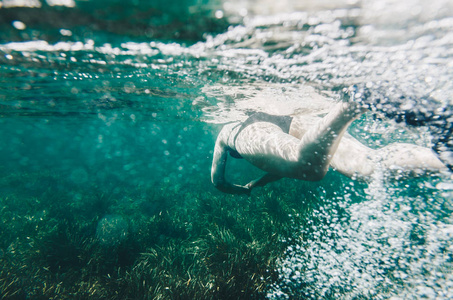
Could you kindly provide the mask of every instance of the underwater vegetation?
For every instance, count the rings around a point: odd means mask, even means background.
[[[163,184],[146,187],[140,186],[133,190],[107,193],[107,187],[88,185],[74,193],[74,189],[56,174],[40,173],[12,174],[2,179],[1,186],[14,186],[19,183],[28,182],[22,192],[0,198],[0,293],[4,299],[60,299],[64,298],[89,299],[264,299],[268,286],[278,278],[277,263],[287,247],[301,242],[300,231],[292,229],[303,226],[304,218],[317,204],[318,187],[314,184],[288,181],[290,188],[284,190],[274,185],[272,189],[262,189],[250,197],[234,197],[201,187],[184,188]],[[293,193],[303,193],[304,197],[293,197]]]

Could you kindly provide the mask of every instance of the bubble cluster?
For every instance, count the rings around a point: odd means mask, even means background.
[[[381,175],[377,175],[366,190],[361,201],[351,201],[351,196],[345,195],[345,199],[334,199],[326,202],[320,209],[315,211],[308,222],[312,226],[300,229],[306,240],[300,247],[289,247],[279,269],[280,279],[268,294],[268,299],[290,299],[297,297],[308,299],[333,298],[348,299],[364,298],[419,299],[447,299],[453,297],[453,278],[452,267],[453,248],[451,242],[453,235],[453,224],[451,200],[453,195],[449,192],[441,192],[433,187],[411,184],[389,184]],[[346,210],[339,214],[337,210],[339,204]]]

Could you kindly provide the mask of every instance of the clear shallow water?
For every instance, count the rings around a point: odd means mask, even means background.
[[[11,19],[3,19],[0,46],[0,171],[3,175],[2,197],[25,194],[37,197],[46,190],[45,182],[37,185],[10,179],[18,174],[34,175],[37,182],[51,174],[59,179],[59,185],[77,201],[87,185],[96,186],[100,193],[108,191],[116,195],[164,184],[176,186],[171,195],[184,206],[186,193],[216,192],[208,180],[215,136],[223,123],[244,118],[252,111],[291,113],[308,108],[321,110],[342,97],[341,89],[354,84],[368,87],[376,109],[351,126],[350,133],[368,145],[378,147],[398,140],[428,146],[449,128],[453,92],[453,4],[449,1],[433,1],[351,1],[321,2],[316,5],[230,2],[194,3],[163,11],[157,19],[152,13],[141,16],[135,13],[148,7],[142,3],[135,3],[123,11],[115,10],[116,2],[75,2],[64,7],[8,8],[4,0],[0,12]],[[320,201],[302,227],[294,228],[304,239],[290,246],[279,260],[279,277],[268,289],[268,298],[362,298],[385,299],[451,298],[453,294],[452,277],[452,180],[450,176],[394,182],[378,176],[369,186],[362,186],[333,173],[321,183],[313,196]],[[403,115],[409,111],[440,115],[441,126],[408,126],[385,117]],[[244,181],[257,172],[239,163],[234,166],[243,171],[233,178]],[[55,22],[33,18],[38,9],[49,14]],[[280,189],[298,184],[290,180],[274,184]],[[97,13],[96,7],[106,8],[110,15]],[[290,196],[297,199],[309,196],[298,193]],[[71,18],[62,16],[71,11]],[[92,16],[85,21],[80,16]]]

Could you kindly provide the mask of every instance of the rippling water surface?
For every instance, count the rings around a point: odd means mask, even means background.
[[[114,1],[70,1],[52,2],[3,0],[0,4],[0,149],[1,197],[24,195],[38,196],[46,190],[45,184],[31,185],[32,179],[19,180],[10,178],[33,176],[35,182],[51,173],[60,179],[61,188],[77,200],[86,185],[95,185],[102,193],[107,190],[117,194],[125,190],[163,184],[177,185],[174,196],[183,203],[186,193],[196,193],[200,186],[213,194],[220,193],[211,187],[209,178],[213,144],[223,123],[243,119],[254,110],[286,114],[305,109],[322,109],[342,97],[342,89],[353,84],[369,90],[374,109],[350,127],[350,133],[366,144],[376,148],[399,140],[430,147],[439,142],[447,162],[451,161],[451,145],[446,135],[451,134],[453,87],[453,2],[445,0],[423,1],[322,1],[313,3],[258,1],[223,1],[159,4],[155,6],[137,1],[128,5]],[[278,262],[278,277],[266,288],[269,299],[339,298],[344,299],[447,299],[453,297],[453,219],[453,181],[449,174],[431,178],[391,181],[378,174],[369,185],[358,185],[334,173],[319,184],[314,197],[319,201],[302,227],[293,228],[303,239],[290,245]],[[424,116],[437,116],[424,123],[408,118],[409,112]],[[235,175],[237,180],[246,180],[249,170]],[[281,181],[274,186],[298,185],[294,182]],[[306,195],[294,194],[290,197],[303,199]]]

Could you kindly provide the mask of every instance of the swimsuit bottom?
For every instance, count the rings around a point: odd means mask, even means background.
[[[236,135],[234,138],[234,146],[236,143],[236,139],[240,132],[250,125],[257,122],[266,122],[274,124],[281,128],[283,132],[288,134],[290,129],[291,124],[293,117],[289,116],[271,115],[263,112],[255,113],[243,122]],[[229,153],[233,157],[239,159],[243,157],[235,150],[230,149]]]

